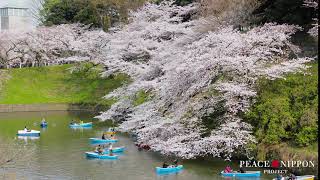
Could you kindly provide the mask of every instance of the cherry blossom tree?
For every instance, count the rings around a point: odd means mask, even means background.
[[[271,23],[253,28],[246,32],[240,32],[229,23],[212,21],[212,17],[191,19],[185,22],[184,15],[198,8],[198,4],[193,4],[183,7],[175,6],[169,3],[157,4],[147,4],[137,12],[133,12],[129,24],[114,32],[100,58],[107,68],[104,74],[106,76],[119,72],[127,73],[133,78],[133,82],[109,94],[104,98],[114,98],[119,99],[110,109],[99,116],[102,120],[112,119],[121,122],[120,130],[137,134],[138,141],[149,145],[152,150],[168,155],[175,155],[185,158],[192,158],[209,154],[220,157],[230,158],[233,153],[239,149],[244,148],[246,144],[255,141],[251,133],[251,126],[241,120],[239,114],[246,111],[256,96],[255,83],[259,77],[276,78],[281,78],[283,74],[290,72],[296,72],[306,68],[305,63],[312,60],[308,58],[289,58],[289,54],[296,54],[299,49],[289,42],[291,35],[301,28],[290,25],[279,25]],[[218,118],[212,118],[212,124],[217,120],[218,127],[210,130],[209,136],[202,133],[208,130],[202,121],[203,116],[208,116],[221,106],[221,101],[226,112]],[[133,103],[137,93],[141,90],[152,93],[152,99],[138,106]],[[215,26],[215,28],[204,28],[212,31],[203,31],[203,25]]]
[[[105,42],[100,41],[106,39],[102,37],[109,36],[101,30],[89,30],[88,26],[84,26],[79,24],[72,24],[68,25],[62,25],[50,27],[40,27],[34,30],[22,32],[20,31],[8,31],[0,32],[1,49],[0,52],[0,64],[5,67],[10,67],[19,65],[20,67],[28,64],[32,64],[32,66],[39,65],[57,64],[66,62],[95,60],[99,51]]]

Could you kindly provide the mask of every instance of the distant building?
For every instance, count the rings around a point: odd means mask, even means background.
[[[32,24],[31,19],[28,12],[28,8],[12,7],[2,7],[1,9],[0,7],[0,12],[1,30],[24,30],[31,29],[33,25]]]

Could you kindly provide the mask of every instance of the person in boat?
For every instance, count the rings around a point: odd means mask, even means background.
[[[115,132],[114,128],[111,127],[107,130],[110,132]]]
[[[168,168],[169,166],[165,161],[162,166],[162,168]]]
[[[95,150],[95,152],[99,154],[103,154],[103,147],[102,149],[101,145],[98,145]]]
[[[173,162],[173,164],[167,167],[174,168],[172,167],[177,167],[178,165],[178,160],[176,158]]]
[[[103,132],[102,137],[101,139],[105,140],[106,138],[104,133]]]
[[[288,180],[296,180],[297,179],[295,175],[294,175],[292,172],[289,176]]]
[[[146,151],[150,150],[150,146],[146,144],[144,146],[143,144],[143,149],[148,150]]]
[[[97,147],[96,145],[94,152],[98,153],[98,149],[100,145],[98,145]]]
[[[242,168],[244,167],[240,167],[238,172],[243,173],[245,173],[244,169]]]
[[[112,133],[110,136],[110,139],[114,139],[114,135]]]
[[[44,119],[43,117],[41,122],[42,124],[46,123],[45,117]]]
[[[102,147],[101,146],[98,150],[98,152],[101,156],[102,155],[104,151]]]
[[[112,150],[113,148],[112,143],[109,143],[109,150]]]
[[[173,166],[176,167],[178,166],[178,159],[175,159],[173,162]]]
[[[224,170],[224,173],[232,173],[234,171],[232,169],[228,164]]]
[[[113,152],[112,148],[110,149],[109,147],[109,156],[113,156]]]
[[[72,125],[76,124],[75,123],[75,121],[73,120],[69,123]]]
[[[276,179],[277,180],[282,180],[284,178],[279,174],[277,174]]]
[[[24,131],[28,131],[27,127],[25,125]]]

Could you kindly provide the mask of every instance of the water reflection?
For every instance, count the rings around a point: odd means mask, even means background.
[[[37,140],[40,139],[40,136],[17,136],[17,139],[22,140],[23,140],[27,143],[29,141]]]

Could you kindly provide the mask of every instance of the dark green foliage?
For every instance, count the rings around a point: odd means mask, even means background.
[[[215,111],[207,115],[202,117],[201,119],[204,126],[206,130],[203,133],[202,131],[202,136],[205,137],[209,135],[213,129],[215,129],[221,125],[223,120],[222,116],[226,113],[225,102],[226,101],[220,101],[215,107]]]
[[[317,11],[312,8],[306,7],[303,6],[303,1],[305,0],[259,0],[263,3],[262,4],[254,13],[254,14],[258,15],[260,19],[259,21],[263,23],[266,22],[272,22],[285,23],[292,24],[305,25],[309,25],[313,22],[313,18],[317,17]]]
[[[288,142],[293,143],[299,146],[307,146],[317,141],[318,118],[317,114],[318,106],[318,63],[315,63],[307,72],[307,74],[301,73],[287,75],[285,79],[278,79],[273,81],[265,79],[261,79],[259,83],[258,97],[257,101],[253,106],[249,112],[244,115],[245,119],[253,125],[255,134],[259,142],[266,144],[277,144],[281,142]]]
[[[80,23],[90,25],[94,27],[100,27],[106,30],[111,26],[119,22],[126,22],[128,14],[129,9],[135,9],[141,6],[144,2],[144,0],[45,0],[44,7],[41,13],[44,25],[56,25],[70,23]]]
[[[55,25],[69,23],[74,23],[79,22],[85,24],[91,24],[95,26],[100,26],[99,20],[94,6],[88,1],[84,0],[61,0],[53,2],[51,1],[53,0],[47,0],[44,5],[44,9],[42,13],[44,20],[43,24],[48,25]]]
[[[90,5],[81,9],[77,12],[76,16],[74,16],[74,21],[83,23],[84,24],[91,24],[97,27],[99,27],[101,26],[99,18],[99,16],[95,10],[95,9],[92,4],[88,4]]]

